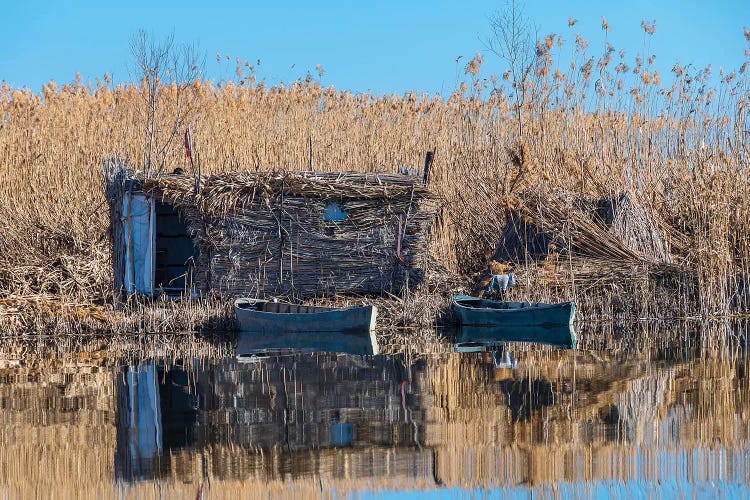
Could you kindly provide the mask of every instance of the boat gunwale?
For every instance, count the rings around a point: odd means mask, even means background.
[[[490,301],[490,299],[477,298],[453,299],[454,306],[470,310],[478,310],[508,313],[514,313],[522,311],[526,311],[536,309],[542,309],[559,308],[569,306],[575,306],[575,302],[569,301],[554,304],[540,303],[532,303],[526,302],[529,306],[517,308],[509,308],[503,309],[497,308],[465,305],[461,302],[466,302],[471,300],[486,301]],[[493,301],[500,303],[519,303],[523,304],[525,302],[505,301]]]
[[[253,299],[239,298],[234,301],[234,308],[245,312],[262,315],[315,315],[326,314],[334,312],[346,312],[357,309],[368,308],[373,308],[376,306],[370,305],[365,305],[341,307],[311,306],[306,306],[309,307],[324,308],[324,311],[292,312],[280,312],[262,311],[248,307],[243,307],[242,304],[251,305],[255,300],[255,303],[273,303],[272,301],[261,299]],[[278,303],[299,306],[299,304],[294,304],[287,302],[280,302]]]
[[[463,295],[457,295],[452,298],[452,304],[455,312],[458,325],[470,327],[507,329],[532,328],[554,329],[558,327],[573,327],[576,308],[576,302],[568,301],[554,304],[542,303],[525,303],[530,305],[525,307],[502,309],[481,306],[483,302],[498,303],[519,303],[511,301],[495,301],[488,299]],[[536,322],[530,320],[536,315],[563,315],[567,317],[555,320],[535,318]],[[501,323],[527,317],[530,321],[526,324],[516,324],[506,325]],[[473,301],[477,306],[465,304]]]

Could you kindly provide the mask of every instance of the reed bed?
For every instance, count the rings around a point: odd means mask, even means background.
[[[482,279],[518,196],[533,189],[550,200],[562,191],[586,200],[613,199],[625,192],[640,204],[649,220],[657,220],[679,272],[669,286],[651,267],[636,274],[653,278],[619,281],[608,278],[612,265],[577,271],[563,248],[538,261],[498,262],[528,275],[527,294],[579,300],[583,317],[629,315],[728,315],[748,312],[750,277],[750,185],[747,174],[750,45],[741,68],[713,73],[710,67],[699,69],[675,65],[670,76],[658,73],[646,43],[632,58],[608,44],[595,50],[571,25],[566,37],[551,34],[539,40],[519,119],[511,86],[481,68],[481,60],[466,68],[465,81],[450,96],[356,94],[306,81],[275,87],[246,81],[191,82],[185,93],[197,112],[189,119],[204,175],[241,170],[259,171],[394,172],[402,165],[419,171],[426,151],[436,151],[429,186],[443,205],[428,246],[432,259],[467,283]],[[103,159],[112,154],[131,159],[144,158],[142,97],[147,90],[136,84],[112,85],[107,78],[94,84],[49,82],[40,93],[0,86],[0,297],[51,296],[66,303],[108,306],[113,298],[108,223],[101,170]],[[177,86],[166,84],[158,89],[162,112],[157,129],[166,130],[177,103]],[[179,140],[162,152],[165,165],[190,169]],[[536,269],[561,256],[544,281],[531,281]],[[626,295],[636,304],[651,301],[646,312],[618,309]],[[582,273],[597,274],[583,287]],[[563,52],[571,54],[572,64],[563,63]],[[599,241],[577,241],[578,246],[603,243]]]

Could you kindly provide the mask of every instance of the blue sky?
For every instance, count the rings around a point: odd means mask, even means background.
[[[401,93],[411,90],[447,95],[455,86],[457,73],[462,76],[464,63],[485,47],[480,40],[489,34],[488,16],[505,6],[505,2],[480,0],[469,2],[417,1],[256,2],[198,1],[167,2],[132,0],[128,2],[53,1],[5,2],[0,23],[0,78],[17,87],[26,86],[37,92],[49,79],[62,83],[72,81],[78,71],[86,82],[109,72],[116,82],[131,80],[129,40],[140,27],[160,38],[172,32],[178,42],[197,42],[206,54],[206,76],[211,79],[234,78],[234,57],[261,62],[256,75],[270,83],[289,82],[314,72],[318,63],[326,69],[322,84],[358,92]],[[650,42],[651,51],[657,55],[657,67],[665,76],[677,60],[702,67],[710,63],[717,74],[720,66],[737,70],[744,60],[743,25],[750,27],[750,0],[588,1],[527,1],[523,3],[526,14],[535,22],[539,34],[560,33],[571,43],[577,31],[591,41],[590,54],[598,56],[604,46],[601,17],[606,16],[611,26],[608,38],[617,49],[625,48],[631,63],[635,53],[643,51],[644,34],[640,26],[641,18],[657,21],[657,31]],[[500,62],[487,53],[482,74],[503,73]],[[232,61],[218,65],[215,53],[230,54]],[[573,31],[566,26],[569,15],[580,20]],[[454,59],[463,55],[459,71]]]

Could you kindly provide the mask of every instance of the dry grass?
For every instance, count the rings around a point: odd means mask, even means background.
[[[750,283],[750,188],[746,168],[750,137],[746,132],[749,84],[745,70],[712,78],[709,70],[695,71],[675,65],[670,87],[652,66],[650,54],[644,52],[629,62],[607,47],[599,60],[582,38],[570,43],[575,69],[557,61],[564,42],[554,35],[540,44],[523,111],[523,135],[519,137],[507,89],[483,79],[477,62],[467,74],[467,82],[447,99],[412,94],[377,97],[321,87],[313,82],[270,88],[262,84],[194,82],[187,91],[198,112],[191,121],[204,174],[237,170],[306,170],[310,163],[319,171],[395,171],[400,164],[420,169],[425,151],[437,151],[431,174],[431,187],[444,203],[441,218],[434,230],[429,252],[442,266],[468,280],[487,266],[514,196],[532,188],[545,194],[561,188],[582,198],[595,199],[625,192],[635,193],[644,207],[674,232],[684,236],[686,250],[677,263],[694,273],[695,310],[683,313],[728,314],[748,310],[746,290]],[[0,294],[4,297],[41,295],[76,304],[110,304],[112,279],[101,166],[104,158],[113,153],[132,159],[142,158],[142,89],[135,85],[57,85],[51,81],[40,95],[6,86],[0,88]],[[575,297],[585,304],[570,277],[562,273],[555,280],[559,296]],[[168,153],[168,165],[187,167],[178,141]],[[165,117],[174,105],[175,87],[160,88]],[[613,293],[610,287],[592,291],[591,302],[607,302]],[[568,39],[577,39],[573,24]]]
[[[198,331],[206,333],[232,331],[235,325],[234,310],[228,301],[211,297],[201,300],[187,298],[183,300],[144,300],[134,297],[117,310],[111,303],[103,306],[83,302],[78,303],[64,297],[34,295],[30,296],[10,296],[0,300],[0,338],[20,338],[26,336],[51,335],[58,336],[81,335],[96,339],[137,334],[166,333],[179,334]]]

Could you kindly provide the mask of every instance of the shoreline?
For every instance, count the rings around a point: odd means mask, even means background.
[[[205,300],[159,300],[151,301],[132,299],[121,308],[80,303],[51,297],[0,299],[0,344],[11,346],[15,344],[32,344],[68,345],[70,352],[103,349],[115,344],[136,346],[150,339],[165,338],[187,340],[189,344],[199,344],[208,349],[231,347],[238,337],[230,299],[213,298]],[[614,307],[618,302],[615,295],[604,296],[599,290],[587,296],[579,295],[579,312],[575,324],[580,350],[617,348],[637,351],[645,345],[677,345],[687,337],[718,345],[737,335],[728,324],[742,325],[750,318],[742,314],[718,315],[678,314],[679,309],[664,310],[664,317],[636,315]],[[362,298],[342,297],[306,301],[310,304],[344,307],[355,304],[370,304],[379,307],[379,321],[376,333],[382,354],[425,354],[452,351],[450,335],[455,327],[452,323],[449,308],[450,298],[442,295],[420,291],[409,294],[404,298]],[[522,290],[515,290],[510,300],[526,300]],[[547,289],[537,294],[553,297],[551,290]],[[697,329],[708,333],[695,335]]]

